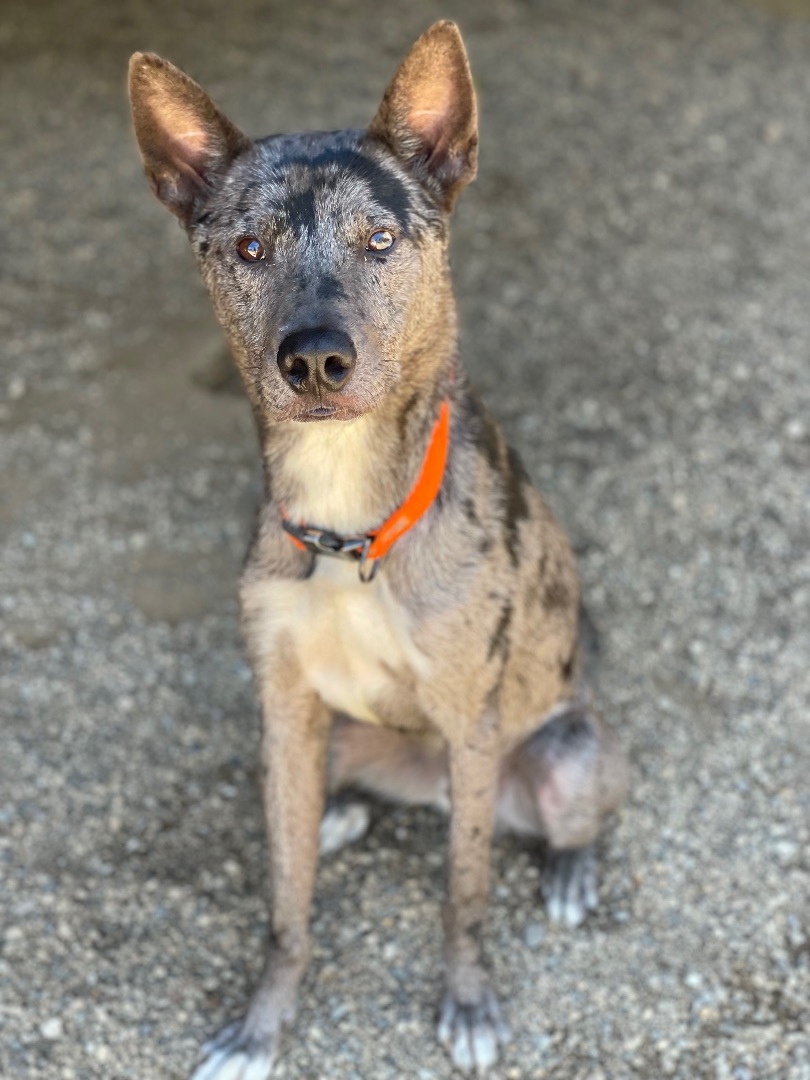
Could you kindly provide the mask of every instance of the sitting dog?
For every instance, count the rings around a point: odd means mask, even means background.
[[[483,1073],[495,1062],[507,1032],[481,955],[491,837],[496,825],[546,839],[546,897],[550,915],[576,925],[596,903],[592,845],[604,816],[624,798],[625,758],[592,706],[580,669],[578,638],[579,586],[569,543],[492,419],[472,392],[458,355],[456,317],[448,264],[448,222],[455,198],[475,174],[478,141],[474,90],[463,45],[455,24],[439,21],[422,36],[400,64],[369,129],[246,138],[189,77],[155,55],[138,53],[131,60],[130,89],[136,135],[152,190],[185,228],[256,417],[264,471],[264,494],[241,585],[243,628],[261,701],[263,790],[270,853],[271,931],[266,968],[244,1017],[212,1043],[193,1080],[265,1080],[272,1071],[283,1027],[291,1022],[310,951],[308,923],[319,845],[331,849],[361,834],[369,818],[359,798],[327,803],[327,795],[347,789],[446,808],[450,814],[449,884],[444,919],[446,979],[438,1032],[458,1069]]]

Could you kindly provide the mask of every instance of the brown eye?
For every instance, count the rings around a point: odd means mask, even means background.
[[[367,249],[376,252],[384,252],[391,249],[395,241],[393,234],[388,229],[381,229],[372,233],[367,242]]]
[[[250,263],[254,263],[265,259],[265,248],[256,237],[247,236],[238,241],[237,248],[238,253],[243,260]]]

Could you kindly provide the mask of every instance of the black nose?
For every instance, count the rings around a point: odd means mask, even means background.
[[[356,362],[356,352],[351,340],[344,331],[320,327],[298,331],[287,336],[278,348],[277,361],[281,374],[293,389],[300,393],[313,392],[317,390],[334,391],[342,389],[349,380]]]

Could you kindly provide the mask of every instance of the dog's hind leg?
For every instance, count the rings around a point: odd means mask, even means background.
[[[595,842],[605,816],[622,804],[627,784],[627,759],[609,728],[584,700],[565,703],[502,762],[496,807],[496,830],[544,838],[549,844],[541,882],[548,914],[552,920],[578,926],[597,905]],[[448,814],[450,807],[447,751],[440,739],[431,739],[341,718],[334,724],[329,751],[329,788],[332,793],[321,826],[321,853],[331,853],[365,835],[371,817],[365,791],[395,802],[430,806]]]
[[[548,840],[549,850],[543,876],[543,890],[549,918],[577,926],[596,905],[596,872],[593,846],[605,815],[619,807],[627,789],[627,764],[623,751],[600,717],[584,702],[569,702],[559,706],[553,715],[513,752],[502,782],[500,806],[503,825],[532,833],[532,814],[524,812],[529,806],[534,812],[537,831]],[[520,816],[505,812],[516,807],[524,811]]]

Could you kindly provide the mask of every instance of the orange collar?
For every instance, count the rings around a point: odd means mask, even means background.
[[[287,519],[282,508],[282,525],[292,541],[301,550],[309,550],[315,553],[348,557],[359,562],[359,575],[362,582],[372,581],[383,559],[395,542],[411,528],[429,509],[439,492],[445,472],[449,443],[449,403],[446,398],[441,404],[439,416],[434,426],[419,476],[406,499],[380,526],[361,536],[344,537],[329,530],[315,528],[304,524],[295,525]]]

